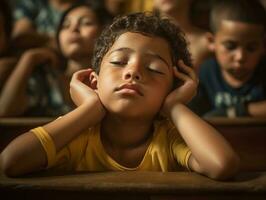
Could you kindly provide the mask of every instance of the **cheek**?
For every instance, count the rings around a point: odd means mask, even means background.
[[[263,55],[264,54],[259,53],[255,53],[257,54],[252,55],[248,58],[247,65],[252,71],[257,65],[260,61]]]
[[[94,40],[98,37],[99,33],[99,29],[95,27],[93,28],[84,29],[82,32],[82,35],[83,39],[90,43],[96,41]]]
[[[221,49],[216,50],[215,53],[216,57],[220,64],[221,63],[226,63],[230,62],[230,61],[232,58],[232,56],[230,52],[228,52],[228,50],[222,47],[219,48]]]
[[[66,47],[66,45],[67,33],[63,32],[62,31],[59,35],[59,46],[61,50],[61,52],[64,56],[67,48]]]

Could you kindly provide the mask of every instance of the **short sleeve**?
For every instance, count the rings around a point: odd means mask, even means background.
[[[47,163],[46,168],[54,168],[67,171],[75,169],[84,155],[85,149],[86,151],[87,141],[87,131],[83,133],[72,141],[58,152],[56,152],[56,149],[53,141],[51,137],[47,131],[41,127],[37,127],[39,128],[32,129],[31,132],[33,132],[39,140],[41,143],[46,153],[47,159]]]
[[[173,155],[176,161],[182,166],[188,169],[189,169],[189,163],[188,165],[189,158],[191,154],[191,151],[177,131],[176,128],[173,127],[170,131],[169,129],[169,135],[170,147]]]

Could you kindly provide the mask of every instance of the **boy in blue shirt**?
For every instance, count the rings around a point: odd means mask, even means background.
[[[212,8],[210,20],[212,32],[208,35],[209,43],[209,48],[215,53],[215,57],[206,61],[200,68],[200,86],[198,95],[191,104],[194,109],[198,114],[206,116],[222,116],[233,117],[242,116],[265,117],[266,113],[265,78],[261,77],[265,74],[265,61],[263,61],[265,46],[265,11],[262,5],[258,1],[240,0],[231,1],[231,0],[217,1]]]

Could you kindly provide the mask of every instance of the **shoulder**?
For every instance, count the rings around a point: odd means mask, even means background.
[[[215,58],[210,58],[208,59],[200,66],[199,75],[200,80],[205,80],[206,78],[217,77],[217,76],[219,72],[219,66]]]
[[[217,66],[219,66],[216,59],[213,57],[212,58],[206,59],[202,64],[200,67],[200,71],[206,72],[207,71],[211,71],[215,68],[212,67]]]
[[[155,138],[159,139],[161,142],[163,139],[163,138],[167,141],[173,142],[171,141],[175,140],[179,140],[181,137],[173,123],[168,119],[162,119],[164,120],[157,121],[155,124]]]

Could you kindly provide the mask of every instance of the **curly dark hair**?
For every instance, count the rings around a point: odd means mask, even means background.
[[[108,51],[121,34],[128,32],[135,32],[143,34],[143,35],[159,37],[165,39],[168,43],[171,49],[172,62],[176,64],[179,59],[182,59],[187,66],[192,66],[191,56],[188,50],[184,32],[176,25],[169,20],[170,19],[163,18],[156,14],[151,12],[142,12],[138,13],[135,13],[115,18],[113,22],[110,26],[105,28],[100,36],[96,42],[93,55],[92,64],[93,67],[96,72],[99,73],[102,60],[104,56]]]

